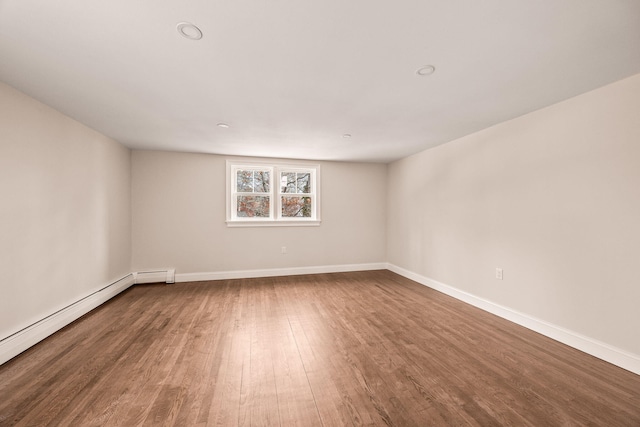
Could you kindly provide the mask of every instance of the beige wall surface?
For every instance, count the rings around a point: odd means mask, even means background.
[[[132,156],[133,172],[132,198],[133,208],[133,267],[135,271],[155,268],[174,267],[177,273],[203,273],[385,262],[386,258],[386,165],[327,162],[321,162],[321,226],[312,227],[267,227],[231,228],[226,226],[226,157],[214,155],[143,151],[134,151]],[[281,246],[287,246],[287,254],[281,254]]]
[[[399,161],[390,165],[388,187],[388,260],[392,264],[542,320],[639,355],[640,295],[640,74],[632,77]],[[495,280],[495,267],[504,268],[504,280]]]
[[[0,270],[3,276],[0,282],[0,339],[13,333],[81,298],[130,272],[130,151],[119,144],[4,84],[0,83],[0,227]]]

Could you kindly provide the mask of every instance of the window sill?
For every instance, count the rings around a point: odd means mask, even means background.
[[[227,227],[297,227],[320,226],[321,220],[290,221],[257,220],[256,221],[226,220]]]

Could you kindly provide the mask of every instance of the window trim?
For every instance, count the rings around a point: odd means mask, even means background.
[[[321,222],[320,215],[321,211],[320,188],[321,190],[320,164],[294,163],[287,163],[260,161],[226,160],[226,223],[228,227],[300,226],[319,226]],[[251,218],[240,218],[236,216],[237,208],[234,198],[237,194],[236,170],[247,169],[270,171],[270,212],[270,218],[255,217]],[[282,217],[282,209],[281,196],[292,195],[300,195],[309,194],[312,199],[312,206],[313,216],[309,218]],[[312,188],[311,193],[281,193],[281,172],[300,172],[302,171],[311,173]]]

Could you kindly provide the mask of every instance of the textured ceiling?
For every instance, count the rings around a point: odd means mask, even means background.
[[[476,131],[640,72],[640,1],[634,0],[446,0],[379,1],[375,0],[235,0],[231,1],[97,0],[0,0],[0,79],[85,124],[132,148],[326,160],[391,161]],[[175,26],[185,20],[200,27],[204,36],[199,42],[180,37]],[[423,77],[416,75],[416,69],[428,64],[436,66],[435,74]],[[215,126],[221,122],[230,124],[228,130]]]

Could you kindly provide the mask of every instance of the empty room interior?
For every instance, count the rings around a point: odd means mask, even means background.
[[[0,0],[0,378],[0,426],[358,426],[640,426],[640,2],[635,0],[499,1],[218,1],[164,2]]]

